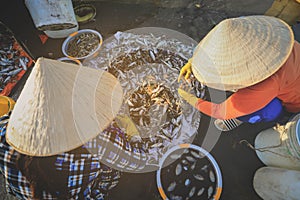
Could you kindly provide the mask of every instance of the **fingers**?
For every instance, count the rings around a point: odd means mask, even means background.
[[[184,77],[185,81],[189,82],[188,81],[191,75],[191,70],[187,69],[188,70],[181,70],[179,75],[178,78],[178,84],[184,75]]]
[[[191,70],[187,70],[186,73],[185,78],[186,82],[190,77],[191,73]]]
[[[178,83],[179,83],[181,78],[182,78],[184,72],[182,71],[180,71],[180,73],[178,77]]]
[[[191,74],[191,62],[189,59],[188,63],[185,64],[180,71],[178,78],[178,82],[180,82],[180,80],[182,77],[183,76],[185,77],[185,81],[187,81],[189,78]]]

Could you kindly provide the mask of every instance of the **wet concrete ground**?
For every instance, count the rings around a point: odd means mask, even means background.
[[[152,26],[168,28],[181,32],[191,37],[196,41],[200,41],[211,28],[223,19],[238,16],[256,14],[262,14],[269,8],[273,1],[269,0],[250,0],[246,1],[234,0],[205,0],[201,1],[181,0],[187,2],[186,7],[177,8],[159,7],[153,3],[143,4],[126,4],[106,2],[92,2],[97,8],[96,21],[80,26],[80,29],[87,28],[95,29],[101,33],[105,39],[112,35],[117,31],[124,31],[130,29],[139,27]],[[227,133],[223,133],[212,150],[211,153],[217,161],[221,169],[223,177],[223,191],[220,199],[231,200],[253,200],[260,199],[255,192],[252,186],[252,181],[255,171],[263,165],[256,156],[255,152],[243,144],[238,143],[242,140],[248,140],[252,145],[255,137],[263,128],[272,125],[268,124],[249,125],[245,124],[235,130]],[[50,39],[43,45],[39,39],[38,35],[40,32],[36,30],[23,1],[11,0],[2,3],[0,10],[0,20],[8,26],[15,33],[16,37],[24,43],[35,58],[42,56],[55,59],[63,56],[61,49],[63,39]],[[118,186],[111,191],[107,199],[112,200],[137,200],[141,199],[150,200],[160,199],[156,186],[155,177],[155,172],[142,174],[130,174],[124,173]],[[214,134],[217,130],[213,128],[208,130],[208,125],[212,120],[208,117],[203,115],[198,134],[193,143],[201,146],[205,136]],[[0,199],[9,199],[5,192],[1,183],[0,192]],[[19,91],[24,81],[26,78],[20,82]],[[195,7],[196,4],[200,4],[200,8]]]

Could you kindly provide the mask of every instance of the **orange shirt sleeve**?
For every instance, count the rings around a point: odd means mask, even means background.
[[[237,92],[233,94],[223,102],[219,104],[214,103],[200,99],[198,101],[196,104],[196,108],[205,114],[215,118],[222,119],[227,119],[236,118],[242,116],[247,115],[259,110],[264,107],[273,99],[278,95],[279,91],[279,85],[277,80],[276,82],[276,77],[272,76],[267,79],[259,83],[249,87],[238,90]]]

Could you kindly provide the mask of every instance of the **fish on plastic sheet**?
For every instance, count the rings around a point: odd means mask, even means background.
[[[146,34],[142,34],[126,32],[117,32],[115,35],[104,41],[102,46],[96,57],[86,59],[82,64],[86,66],[106,70],[119,79],[124,91],[124,102],[120,110],[120,114],[125,114],[131,117],[139,131],[144,146],[148,148],[149,152],[153,154],[149,163],[154,164],[158,164],[160,158],[169,146],[184,142],[192,142],[198,128],[200,120],[200,113],[191,107],[187,113],[181,109],[188,104],[177,94],[177,88],[181,86],[176,82],[180,68],[186,63],[188,58],[192,56],[196,43],[185,43],[173,38],[168,37],[162,33],[159,37],[150,33]],[[199,94],[203,94],[203,88],[198,87],[194,90]],[[188,128],[189,132],[183,131]]]

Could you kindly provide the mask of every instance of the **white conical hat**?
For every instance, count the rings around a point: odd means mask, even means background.
[[[198,45],[194,53],[192,61],[192,69],[193,73],[198,80],[209,87],[222,90],[231,90],[243,88],[253,85],[267,78],[277,71],[286,61],[292,50],[294,42],[294,37],[291,29],[288,24],[275,17],[263,16],[250,16],[228,19],[222,21],[208,33]]]
[[[119,82],[116,78],[107,72],[100,70],[93,69],[59,61],[39,57],[18,99],[14,109],[11,115],[6,134],[7,142],[22,153],[33,156],[49,156],[68,151],[78,147],[98,135],[114,118],[118,112],[122,103],[123,92]]]

